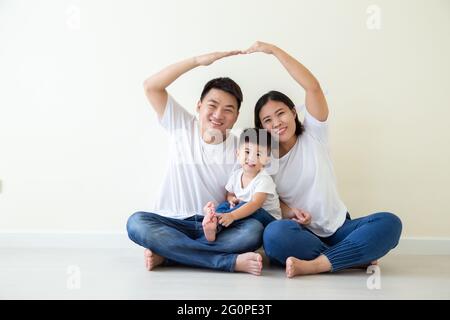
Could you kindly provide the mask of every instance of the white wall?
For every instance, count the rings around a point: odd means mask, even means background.
[[[166,158],[166,136],[157,126],[156,119],[143,94],[142,81],[149,75],[168,64],[193,55],[216,50],[244,49],[257,40],[273,42],[297,57],[312,70],[328,93],[332,125],[332,148],[341,194],[354,217],[382,210],[394,211],[403,219],[405,236],[450,237],[449,205],[450,164],[450,44],[450,2],[446,0],[387,1],[339,0],[305,1],[294,0],[166,1],[68,1],[48,0],[36,1],[0,0],[0,178],[2,185],[0,196],[0,231],[28,230],[39,231],[105,231],[124,230],[127,217],[135,211],[148,209],[162,179]],[[244,92],[244,105],[236,127],[251,126],[252,110],[258,97],[270,89],[284,90],[298,104],[303,102],[303,93],[272,56],[253,55],[229,58],[206,68],[199,68],[185,75],[168,89],[181,103],[192,110],[204,83],[212,77],[225,75],[237,80]],[[373,16],[366,11],[371,4],[381,9],[381,30],[370,29]]]

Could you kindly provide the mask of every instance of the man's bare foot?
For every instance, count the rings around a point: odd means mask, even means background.
[[[216,240],[217,224],[218,222],[215,210],[215,207],[213,202],[208,202],[204,208],[204,218],[202,222],[202,224],[205,236],[208,241],[212,242]]]
[[[262,257],[259,253],[249,252],[247,253],[241,254],[237,257],[234,270],[238,272],[246,272],[257,276],[261,275],[262,267]]]
[[[151,250],[147,249],[145,249],[144,253],[145,263],[147,270],[150,271],[154,269],[156,267],[164,262],[165,258],[152,252]]]
[[[331,264],[326,256],[322,255],[317,258],[313,260],[309,261],[305,260],[301,260],[294,257],[287,258],[286,263],[286,274],[288,278],[291,278],[300,275],[315,274],[330,271],[331,269]]]

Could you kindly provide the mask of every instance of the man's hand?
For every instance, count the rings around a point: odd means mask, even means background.
[[[227,57],[235,55],[242,54],[242,50],[235,50],[233,51],[215,52],[202,55],[195,57],[195,60],[197,64],[203,66],[207,66],[211,64],[217,60]]]
[[[308,212],[301,209],[293,208],[292,207],[292,211],[294,214],[296,216],[291,219],[302,225],[307,225],[311,223],[311,214]]]
[[[232,224],[235,220],[232,214],[233,213],[225,213],[227,214],[222,214],[218,215],[219,219],[219,224],[220,224],[225,227],[227,227]]]

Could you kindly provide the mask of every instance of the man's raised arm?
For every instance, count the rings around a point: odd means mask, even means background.
[[[166,88],[179,77],[183,74],[198,66],[206,66],[222,58],[243,53],[237,49],[236,51],[216,52],[202,55],[186,59],[166,67],[162,70],[146,79],[143,84],[146,96],[160,119],[161,119],[164,113],[167,102],[168,95]]]

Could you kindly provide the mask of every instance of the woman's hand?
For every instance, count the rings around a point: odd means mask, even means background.
[[[233,50],[235,51],[231,51],[215,52],[206,54],[195,57],[195,60],[197,64],[203,66],[207,66],[211,64],[217,60],[222,59],[222,58],[240,54],[244,53],[240,50]]]
[[[302,225],[307,225],[311,223],[311,214],[308,212],[301,209],[293,208],[292,207],[292,212],[293,212],[295,216],[291,219]]]
[[[259,41],[256,41],[251,47],[246,50],[243,51],[243,53],[248,54],[258,52],[262,52],[268,54],[273,54],[276,47],[274,45],[267,43]]]

